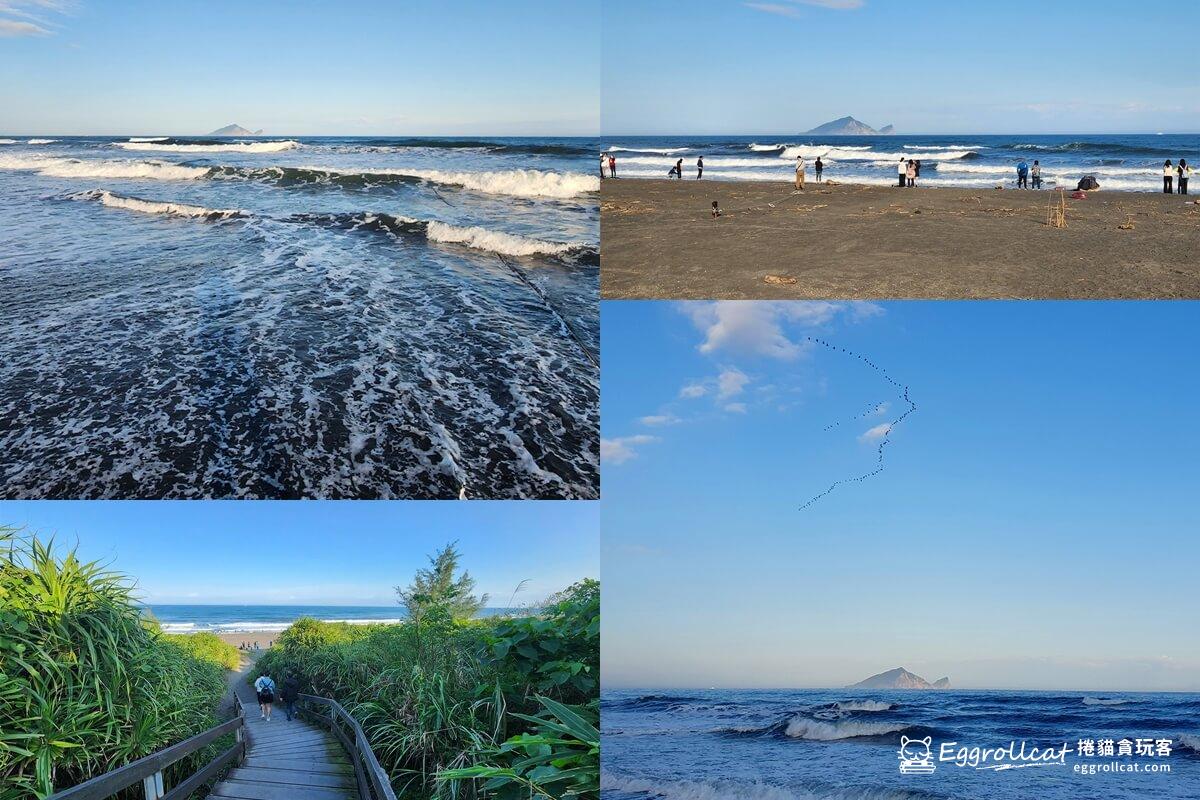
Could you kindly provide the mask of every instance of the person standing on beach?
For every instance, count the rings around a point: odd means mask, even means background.
[[[915,170],[915,176],[918,180],[920,176],[921,162],[919,159],[915,159],[913,162]]]
[[[816,180],[818,184],[821,183],[824,165],[819,155],[814,163]]]
[[[795,175],[796,189],[802,191],[804,190],[805,178],[805,162],[802,155],[797,157],[797,161]]]
[[[296,715],[296,710],[295,705],[298,699],[299,691],[299,681],[293,674],[289,673],[284,679],[280,688],[280,697],[284,705],[285,712],[288,722],[292,721]]]
[[[698,180],[702,178],[703,168],[704,170],[703,156],[699,156],[697,162],[697,172],[696,179]]]
[[[1178,163],[1177,173],[1178,193],[1184,195],[1188,195],[1188,183],[1192,168],[1186,162],[1186,160],[1181,158]]]
[[[262,675],[253,683],[257,694],[257,699],[260,706],[260,718],[270,722],[276,688],[274,681],[268,675]]]
[[[1042,187],[1041,169],[1039,161],[1035,160],[1031,171],[1031,175],[1033,183],[1033,189],[1037,190]]]
[[[1017,173],[1018,177],[1017,188],[1022,189],[1020,188],[1028,189],[1028,164],[1022,159],[1017,166]]]
[[[679,158],[676,163],[675,168],[676,178],[680,180],[682,179],[682,165],[683,159]]]
[[[911,188],[915,187],[916,175],[916,168],[914,162],[910,159],[907,163],[905,172],[907,183],[907,187]]]
[[[600,155],[600,177],[602,180],[606,177],[605,172],[606,165],[608,157],[606,153],[602,152]]]
[[[1171,182],[1175,176],[1175,168],[1171,164],[1171,159],[1167,158],[1167,163],[1163,164],[1163,194],[1174,194],[1174,191],[1171,187]]]
[[[901,156],[899,163],[898,169],[899,187],[906,187],[907,170],[906,165],[906,160]]]
[[[614,155],[610,153],[608,161],[609,167],[609,178],[617,178],[616,165],[616,160]]]

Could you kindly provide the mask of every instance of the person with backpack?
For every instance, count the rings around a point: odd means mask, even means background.
[[[818,184],[821,183],[824,166],[820,156],[818,156],[814,164],[816,180]]]
[[[295,706],[298,699],[300,685],[298,680],[293,674],[288,673],[281,684],[280,693],[280,698],[283,703],[286,716],[289,722],[293,720],[297,713]]]
[[[699,156],[697,162],[697,172],[696,179],[698,180],[702,178],[703,170],[704,169],[703,156]]]
[[[1035,160],[1031,171],[1031,175],[1033,183],[1033,188],[1036,190],[1042,187],[1041,169],[1039,161]]]
[[[1188,195],[1188,183],[1192,169],[1186,162],[1186,160],[1181,158],[1178,163],[1177,172],[1178,193],[1184,195]]]
[[[257,679],[254,683],[261,714],[260,718],[270,722],[275,696],[276,686],[273,680],[268,676],[264,674]]]
[[[1163,192],[1169,194],[1173,194],[1173,179],[1175,170],[1170,159],[1166,159],[1163,170]]]
[[[1017,166],[1017,173],[1018,177],[1017,188],[1022,189],[1028,189],[1028,163],[1022,159]]]

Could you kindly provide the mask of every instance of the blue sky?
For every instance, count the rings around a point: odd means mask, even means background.
[[[1200,690],[1200,623],[1195,612],[1196,576],[1200,570],[1200,513],[1195,502],[1200,436],[1195,423],[1199,307],[1193,303],[910,302],[885,304],[624,302],[603,304],[604,675],[608,686],[837,687],[901,665],[932,680],[947,674],[957,687]],[[854,358],[805,341],[816,336],[870,358],[906,386],[919,409],[891,432],[882,475],[837,490],[804,511],[797,507],[836,480],[874,469],[880,432],[905,406],[898,392]]]
[[[901,133],[1192,133],[1200,131],[1200,83],[1194,63],[1200,20],[1200,5],[1192,0],[1145,0],[1136,4],[1084,0],[983,0],[974,3],[943,0],[668,0],[647,4],[630,0],[604,0],[603,135],[672,134],[783,134],[803,131],[849,114],[878,128],[890,123]]]
[[[591,502],[297,502],[207,501],[4,501],[0,503],[0,524],[25,528],[54,538],[64,546],[78,544],[81,557],[111,562],[113,568],[135,578],[144,601],[152,603],[394,605],[394,585],[407,585],[416,569],[427,565],[427,557],[451,541],[458,540],[464,565],[477,580],[477,591],[491,593],[494,605],[534,603],[584,577],[599,577],[599,507]],[[513,592],[522,580],[530,581],[514,600]]]
[[[206,0],[202,2],[164,2],[160,0],[0,0],[0,134],[203,134],[232,122],[270,134],[596,135],[599,124],[599,0],[563,3],[546,0],[413,0],[357,6],[336,0]]]

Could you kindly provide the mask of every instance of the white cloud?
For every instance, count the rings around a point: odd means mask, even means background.
[[[889,433],[891,429],[891,423],[883,423],[873,427],[861,434],[858,438],[859,442],[869,443],[878,441],[886,437]]]
[[[699,348],[701,353],[712,354],[720,351],[788,360],[796,359],[807,350],[805,343],[791,340],[782,328],[785,322],[808,328],[822,326],[842,314],[856,321],[881,313],[882,309],[875,304],[795,301],[718,301],[682,303],[681,307],[705,337]]]
[[[49,31],[33,23],[4,19],[0,18],[0,36],[5,37],[48,35]]]
[[[881,415],[886,414],[890,407],[890,403],[886,402],[882,402],[873,410],[872,415]]]
[[[751,380],[747,375],[736,368],[730,367],[724,369],[717,378],[718,389],[717,394],[718,399],[722,400],[739,395],[743,392],[744,388]]]
[[[622,437],[611,439],[601,439],[600,448],[601,459],[615,465],[622,464],[631,459],[635,458],[638,454],[635,448],[642,445],[659,441],[657,437],[646,435],[633,435],[635,436]]]
[[[45,14],[49,13],[61,14],[70,12],[71,0],[0,0],[0,29],[0,37],[39,36],[50,35],[52,26]]]
[[[795,18],[801,17],[801,10],[797,5],[807,5],[836,10],[850,10],[859,8],[864,5],[865,0],[789,0],[785,3],[772,3],[746,2],[742,4],[749,8],[777,15]]]
[[[692,399],[704,396],[708,391],[707,387],[700,383],[690,383],[681,388],[680,393],[680,397]]]
[[[648,426],[661,426],[677,424],[682,420],[670,413],[663,413],[665,414],[649,415],[641,417],[638,421],[642,424]]]
[[[739,413],[743,414],[747,412],[747,407],[745,403],[732,403],[724,405],[724,410],[734,413]]]

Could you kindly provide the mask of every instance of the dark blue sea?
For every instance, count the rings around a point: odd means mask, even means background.
[[[204,605],[154,604],[145,608],[159,623],[165,633],[190,633],[204,631],[220,633],[255,632],[280,632],[302,616],[329,622],[347,622],[355,624],[396,623],[408,618],[401,606],[258,605]],[[485,608],[478,616],[485,617],[511,613],[515,609],[499,608]]]
[[[1200,694],[983,691],[774,690],[622,691],[602,693],[602,796],[607,800],[966,800],[1194,800],[1200,796]],[[1027,751],[1069,748],[1058,763],[1035,764],[1027,759],[983,757],[982,748],[1000,749],[1025,741]],[[906,761],[926,767],[905,774],[900,771],[902,737],[908,737]],[[1079,742],[1093,742],[1093,755],[1079,754]],[[1104,741],[1112,742],[1114,756],[1100,755]],[[1119,755],[1122,741],[1128,742],[1130,755]],[[939,760],[944,744],[951,759]]]
[[[0,137],[0,496],[11,498],[595,498],[598,494],[598,179],[593,166],[598,140],[550,138],[340,138],[328,137],[180,138],[147,134],[116,137]]]
[[[1082,176],[1095,176],[1102,190],[1161,192],[1164,161],[1184,159],[1194,167],[1200,163],[1200,135],[1104,135],[952,135],[826,136],[796,135],[629,137],[604,137],[603,146],[618,158],[618,176],[663,178],[679,158],[683,160],[685,179],[695,178],[697,157],[704,156],[704,177],[734,180],[792,180],[797,156],[803,155],[808,163],[808,179],[814,179],[813,164],[818,156],[825,165],[825,178],[845,183],[889,185],[897,182],[897,168],[900,158],[921,160],[919,185],[972,188],[1016,187],[1018,163],[1040,161],[1045,188],[1075,188]]]

